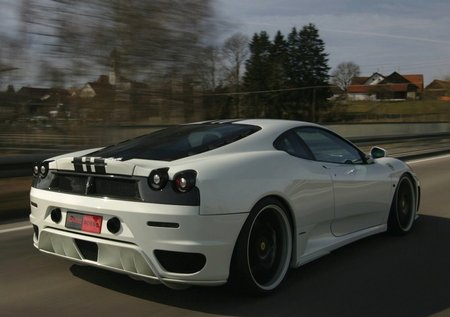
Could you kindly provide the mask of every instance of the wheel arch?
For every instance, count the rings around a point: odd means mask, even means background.
[[[414,222],[417,218],[420,191],[419,188],[418,181],[414,174],[408,171],[404,171],[400,176],[396,184],[395,189],[387,219],[387,231],[394,235],[398,235],[398,236],[407,234],[413,228]],[[398,214],[398,203],[397,199],[399,199],[398,193],[403,180],[407,180],[410,184],[412,192],[414,208],[412,218],[408,224],[407,228],[403,228],[400,220]]]
[[[418,212],[420,204],[420,200],[421,196],[420,187],[417,179],[414,174],[410,171],[406,171],[399,177],[398,182],[404,176],[408,177],[411,181],[414,187],[415,191],[416,208],[416,212]]]
[[[295,216],[291,207],[287,200],[281,196],[280,195],[272,194],[273,195],[268,195],[259,200],[257,203],[265,199],[272,199],[276,200],[282,204],[285,209],[287,213],[287,215],[290,221],[293,237],[294,239],[295,235],[295,231],[296,229],[295,222]]]
[[[259,215],[259,213],[266,206],[272,205],[275,211],[275,205],[277,205],[278,212],[284,211],[284,217],[289,222],[290,230],[290,249],[284,249],[289,250],[290,256],[289,262],[283,255],[279,258],[284,260],[277,269],[284,272],[276,278],[278,283],[282,282],[286,276],[288,270],[293,267],[296,257],[296,249],[297,242],[295,238],[296,234],[295,218],[289,203],[285,198],[275,194],[269,194],[262,197],[253,204],[243,225],[240,229],[239,233],[233,248],[232,257],[230,262],[228,282],[234,287],[245,292],[251,292],[248,294],[262,294],[274,290],[270,288],[266,289],[261,286],[254,286],[258,284],[252,276],[248,263],[248,256],[243,255],[243,251],[248,252],[247,246],[243,245],[242,241],[248,241],[250,232],[254,222]],[[251,285],[247,283],[252,280]],[[280,286],[277,283],[276,287]],[[245,269],[240,269],[245,267]]]
[[[285,198],[280,195],[274,194],[270,194],[264,196],[254,203],[250,211],[258,204],[262,201],[268,199],[273,199],[279,202],[283,206],[289,220],[291,227],[292,241],[292,245],[290,265],[292,267],[294,267],[296,263],[297,253],[297,231],[296,220],[295,215],[291,206]],[[232,257],[234,257],[238,238],[237,238],[234,245],[233,250]],[[241,235],[243,228],[244,230],[244,224],[240,229],[238,237]]]

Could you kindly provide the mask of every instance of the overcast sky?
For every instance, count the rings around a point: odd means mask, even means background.
[[[394,71],[402,73],[424,73],[426,83],[450,75],[450,0],[305,0],[216,0],[218,3],[217,10],[228,23],[230,33],[241,32],[251,37],[256,32],[267,31],[272,37],[278,29],[286,36],[295,25],[298,29],[309,23],[313,23],[318,27],[321,37],[325,42],[326,50],[329,54],[329,65],[334,68],[339,62],[352,61],[361,66],[362,75],[370,75],[375,71],[387,75]]]

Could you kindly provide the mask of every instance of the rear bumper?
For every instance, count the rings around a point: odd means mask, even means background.
[[[234,246],[247,214],[236,214],[199,216],[199,207],[167,205],[125,201],[70,195],[32,188],[30,193],[31,211],[30,220],[35,229],[34,246],[43,252],[59,256],[73,261],[122,273],[151,282],[161,282],[167,284],[178,283],[196,285],[218,285],[226,282]],[[67,212],[75,212],[100,216],[103,218],[100,234],[82,232],[65,227]],[[120,230],[114,234],[107,229],[108,220],[115,217],[120,220]],[[61,211],[61,220],[57,223],[51,219],[51,211],[56,208]]]

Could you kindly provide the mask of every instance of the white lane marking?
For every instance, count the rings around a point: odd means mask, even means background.
[[[436,160],[450,158],[450,154],[446,154],[448,155],[444,155],[427,158],[414,160],[408,161],[406,162],[409,164],[413,164],[422,163],[424,162]]]
[[[32,225],[28,225],[26,226],[17,227],[13,228],[5,229],[0,230],[0,234],[12,232],[24,230],[31,229],[32,227]]]

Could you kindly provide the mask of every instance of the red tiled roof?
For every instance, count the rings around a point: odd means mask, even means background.
[[[351,85],[362,85],[370,78],[368,77],[353,77],[351,83]]]
[[[383,88],[390,91],[395,92],[404,92],[409,90],[412,88],[408,82],[412,83],[415,86],[417,86],[417,92],[422,93],[424,89],[424,80],[422,74],[409,74],[401,75],[395,72],[387,77],[385,79],[381,84],[371,85],[365,85],[366,81],[371,77],[353,77],[351,84],[347,88],[347,93],[362,94],[369,94],[373,92],[373,89],[379,88]],[[390,77],[394,82],[388,82]]]
[[[429,90],[446,90],[450,91],[450,81],[438,80],[434,80],[424,89]]]
[[[424,79],[422,74],[405,74],[407,75],[402,75],[403,77],[418,87],[418,92],[422,92],[424,88]]]
[[[359,93],[368,94],[370,88],[373,88],[373,86],[365,85],[349,85],[347,88],[347,93]]]
[[[347,89],[347,92],[357,94],[355,93],[366,94],[374,93],[376,88],[377,89],[385,89],[394,92],[404,92],[408,91],[408,86],[411,84],[405,83],[400,83],[396,84],[390,84],[368,85],[349,85]]]

